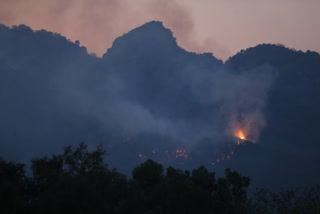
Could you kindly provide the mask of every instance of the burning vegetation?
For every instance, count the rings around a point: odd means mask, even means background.
[[[246,137],[243,131],[242,130],[238,130],[236,136],[237,137],[242,140],[246,140]]]
[[[229,160],[237,153],[237,149],[243,144],[250,141],[247,140],[246,136],[242,130],[239,130],[236,134],[234,138],[229,138],[224,140],[218,145],[213,140],[208,140],[199,144],[203,144],[199,148],[195,148],[187,149],[180,146],[168,148],[161,144],[155,146],[148,151],[145,150],[144,153],[138,153],[138,158],[141,160],[152,159],[160,162],[161,163],[171,165],[171,164],[175,165],[177,164],[184,165],[188,164],[194,165],[203,164],[204,159],[202,158],[207,158],[207,163],[213,166],[217,165],[224,161]]]

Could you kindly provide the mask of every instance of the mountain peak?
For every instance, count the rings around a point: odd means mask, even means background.
[[[115,54],[129,49],[133,50],[138,51],[142,49],[145,51],[146,49],[155,50],[163,50],[165,46],[165,48],[171,51],[173,49],[177,49],[178,46],[171,30],[165,27],[162,22],[158,21],[151,21],[138,27],[119,37],[114,41],[112,46],[103,57],[111,53]]]
[[[166,29],[161,21],[157,21],[153,20],[155,21],[151,21],[144,24],[137,28],[135,29],[162,29],[166,30],[167,28]]]

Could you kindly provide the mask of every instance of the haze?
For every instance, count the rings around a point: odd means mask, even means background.
[[[320,51],[320,29],[317,22],[320,18],[320,1],[316,0],[301,1],[297,0],[273,0],[265,1],[245,0],[239,1],[231,0],[227,1],[221,0],[202,0],[198,1],[190,0],[163,0],[159,1],[153,0],[123,0],[119,1],[111,0],[71,0],[67,1],[61,0],[52,1],[46,0],[2,0],[0,4],[0,23],[11,26],[12,25],[25,24],[35,29],[44,29],[62,34],[73,41],[78,40],[92,52],[100,56],[111,46],[115,38],[142,24],[151,20],[162,20],[166,26],[172,30],[180,45],[187,50],[197,52],[213,52],[216,57],[224,60],[242,49],[261,43],[280,43],[298,50],[311,50]]]

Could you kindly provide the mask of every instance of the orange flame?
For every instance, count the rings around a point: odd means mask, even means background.
[[[238,130],[236,136],[242,140],[245,140],[246,138],[244,132],[242,130]]]

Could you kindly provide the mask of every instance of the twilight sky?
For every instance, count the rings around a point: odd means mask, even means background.
[[[163,21],[165,26],[172,30],[180,45],[189,51],[202,52],[213,52],[215,56],[224,60],[240,50],[262,43],[279,43],[298,50],[312,50],[320,52],[320,27],[319,23],[320,17],[320,0],[270,0],[266,1],[248,0],[136,0],[53,0],[0,0],[0,23],[7,25],[25,24],[35,29],[44,29],[60,33],[74,41],[79,39],[81,44],[87,47],[89,52],[93,52],[100,56],[110,47],[115,38],[151,20],[158,20]]]

